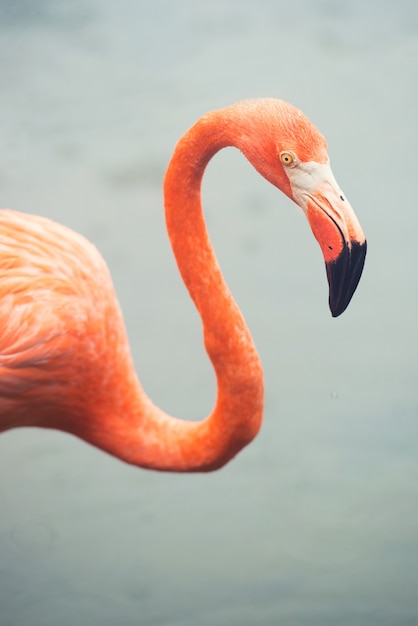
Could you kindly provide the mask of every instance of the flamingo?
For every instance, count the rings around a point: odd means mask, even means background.
[[[203,421],[186,421],[166,414],[147,397],[136,375],[123,319],[108,268],[94,245],[77,233],[46,218],[5,209],[0,214],[0,432],[19,427],[51,428],[70,433],[130,464],[156,470],[184,472],[210,471],[222,467],[256,436],[261,426],[263,411],[263,369],[247,325],[224,280],[208,235],[201,207],[201,182],[206,166],[215,153],[226,146],[236,146],[260,174],[301,207],[323,252],[329,285],[329,306],[334,317],[346,310],[360,279],[366,254],[366,238],[349,203],[333,176],[323,135],[301,111],[280,99],[248,99],[208,113],[199,119],[177,143],[164,178],[164,199],[167,229],[179,271],[202,320],[205,347],[217,377],[217,396],[213,411]]]

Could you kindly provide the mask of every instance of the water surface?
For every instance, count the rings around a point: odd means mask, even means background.
[[[213,0],[209,3],[123,0],[30,1],[0,2],[0,205],[53,217],[88,236],[100,248],[111,269],[124,312],[138,373],[148,394],[168,412],[191,419],[203,418],[212,408],[215,391],[213,375],[202,348],[200,322],[179,279],[166,236],[162,209],[161,180],[177,138],[204,112],[245,97],[270,96],[285,98],[303,109],[327,136],[333,169],[368,235],[369,253],[363,279],[348,311],[335,321],[328,312],[326,278],[320,251],[301,215],[288,200],[259,177],[235,150],[226,150],[212,161],[204,182],[204,203],[209,229],[226,276],[250,326],[264,364],[266,383],[266,417],[260,436],[228,466],[215,474],[190,476],[166,475],[132,468],[66,434],[35,430],[12,431],[0,436],[0,626],[105,625],[212,626],[216,625],[405,626],[417,623],[418,543],[418,434],[416,373],[418,298],[415,277],[418,211],[416,195],[418,7],[408,0],[362,2]]]

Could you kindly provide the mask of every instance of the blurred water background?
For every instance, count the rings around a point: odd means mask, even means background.
[[[327,282],[321,254],[303,217],[289,200],[262,180],[235,150],[224,150],[211,162],[202,188],[208,227],[226,277],[246,317],[264,363],[266,384],[265,422],[258,438],[222,471],[208,475],[166,475],[131,467],[66,434],[32,429],[9,432],[0,436],[0,625],[195,626],[329,626],[411,626],[418,623],[418,443],[416,235],[418,220],[416,193],[417,136],[418,5],[415,1],[364,0],[213,0],[209,2],[154,0],[0,0],[0,205],[48,216],[70,226],[94,241],[109,263],[125,316],[138,373],[148,394],[169,413],[196,420],[210,412],[215,396],[214,378],[202,346],[200,322],[179,278],[166,235],[162,206],[161,179],[177,139],[202,113],[246,97],[270,96],[288,99],[309,115],[327,137],[334,173],[354,207],[368,237],[369,251],[364,276],[347,313],[334,321],[327,310]]]

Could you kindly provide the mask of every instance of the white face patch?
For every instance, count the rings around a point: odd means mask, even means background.
[[[337,194],[341,201],[345,202],[345,197],[338,185],[331,169],[329,162],[323,164],[315,162],[303,162],[298,160],[295,155],[293,163],[284,168],[289,180],[295,202],[306,212],[308,199],[314,199],[320,193],[322,196],[327,197],[327,189],[330,196],[335,198]]]
[[[308,213],[308,202],[316,204],[336,222],[342,230],[354,238],[359,243],[364,243],[365,237],[357,218],[350,204],[338,184],[331,169],[329,161],[325,163],[311,162],[301,162],[294,153],[289,151],[285,151],[280,154],[282,164],[290,182],[293,198],[306,214]],[[290,161],[285,160],[290,156]]]

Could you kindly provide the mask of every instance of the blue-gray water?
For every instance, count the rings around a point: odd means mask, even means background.
[[[328,312],[326,278],[320,251],[303,217],[286,198],[261,179],[236,151],[219,153],[207,171],[203,192],[208,226],[226,276],[252,330],[265,367],[266,389],[265,421],[260,436],[227,467],[211,475],[165,475],[131,467],[65,434],[38,430],[11,431],[0,436],[0,626],[146,625],[183,626],[329,626],[402,626],[418,624],[418,393],[416,385],[418,297],[416,270],[418,203],[416,191],[417,137],[418,4],[412,1],[250,0],[156,0],[149,2],[130,0],[0,0],[0,205],[46,215],[82,232],[97,244],[110,266],[125,315],[138,373],[148,394],[168,412],[189,418],[205,417],[214,403],[214,378],[202,347],[200,323],[179,278],[166,237],[161,198],[161,178],[177,138],[204,112],[248,96],[284,97],[304,110],[327,136],[334,172],[362,222],[370,244],[365,273],[348,311],[335,321]]]

